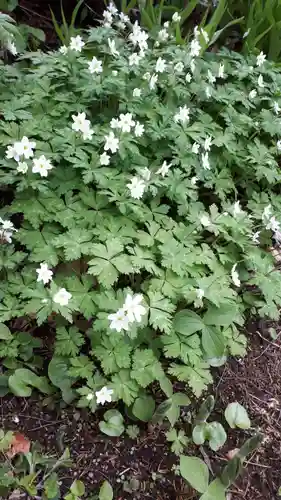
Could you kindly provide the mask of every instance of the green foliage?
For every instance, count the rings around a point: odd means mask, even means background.
[[[99,500],[112,500],[113,498],[113,491],[112,487],[109,482],[105,480],[102,485],[99,492]]]
[[[251,423],[246,410],[241,404],[237,402],[233,402],[228,405],[225,411],[225,418],[231,428],[233,428],[237,427],[243,429],[247,429],[251,427]]]
[[[121,414],[118,410],[109,410],[105,412],[104,416],[104,420],[99,422],[99,427],[101,431],[105,434],[109,436],[115,437],[119,437],[124,431],[125,429],[123,423],[123,417]]]
[[[178,432],[173,427],[171,430],[166,433],[166,440],[172,442],[171,449],[171,451],[177,455],[179,455],[183,452],[185,447],[187,446],[189,441],[183,430],[181,430]]]
[[[207,465],[200,459],[196,457],[192,457],[181,455],[180,460],[180,473],[183,478],[195,489],[201,493],[205,492],[208,486],[209,478],[209,471]]]
[[[183,403],[171,388],[175,379],[186,383],[198,398],[212,381],[211,367],[223,364],[229,355],[244,355],[247,338],[240,332],[248,313],[274,318],[278,317],[281,301],[281,276],[269,251],[273,234],[278,241],[281,206],[276,186],[281,178],[279,168],[279,119],[276,114],[281,78],[279,67],[266,61],[258,67],[255,56],[246,57],[227,51],[205,53],[201,33],[184,45],[179,45],[172,32],[168,43],[159,40],[159,29],[146,34],[128,22],[128,37],[117,34],[115,28],[102,26],[90,30],[84,39],[71,38],[69,46],[57,52],[25,54],[20,64],[0,66],[0,95],[4,110],[0,123],[1,183],[14,193],[14,198],[1,206],[1,246],[0,323],[23,317],[27,324],[42,324],[50,334],[52,357],[48,364],[48,377],[64,401],[95,411],[100,404],[121,400],[140,418],[156,422],[167,418],[174,427],[182,405],[190,404],[185,394]],[[47,395],[52,390],[41,375],[36,349],[39,345],[3,328],[0,333],[0,352],[4,367],[3,382],[16,394],[28,397],[33,387]],[[167,399],[156,411],[152,403],[145,406],[152,384],[159,386]],[[128,64],[141,43],[144,53],[136,65]],[[166,61],[165,71],[155,74],[160,57]],[[138,125],[119,124],[123,114]],[[3,228],[11,219],[16,222],[9,232]],[[105,388],[108,392],[104,401],[96,395]],[[257,96],[248,94],[257,87]],[[138,182],[138,193],[131,185]]]

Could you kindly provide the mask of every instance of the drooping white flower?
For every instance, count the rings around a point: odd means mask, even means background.
[[[210,136],[206,138],[204,142],[204,147],[205,151],[210,151],[211,146],[212,142],[212,140],[211,136]]]
[[[44,156],[46,155],[42,155],[37,159],[33,159],[33,163],[32,172],[35,173],[39,173],[41,177],[47,177],[50,170],[54,168],[50,161]]]
[[[119,55],[119,51],[116,48],[115,40],[108,39],[108,44],[110,52],[113,56],[117,56]]]
[[[257,95],[257,91],[254,89],[250,91],[249,94],[249,99],[254,99]]]
[[[259,238],[260,234],[261,231],[256,231],[256,232],[252,234],[251,238],[253,242],[253,243],[257,244],[261,243],[260,242]]]
[[[261,75],[259,75],[258,79],[258,83],[257,81],[259,87],[262,88],[264,88],[264,83],[263,76]]]
[[[239,200],[235,202],[233,206],[233,216],[236,217],[242,214],[243,212],[243,211],[240,206],[240,202]]]
[[[129,331],[129,319],[124,309],[122,308],[115,313],[107,315],[110,322],[111,322],[109,326],[110,330],[115,330],[119,333],[123,330]]]
[[[220,64],[219,66],[218,73],[218,78],[222,78],[223,79],[225,77],[224,72],[224,64]]]
[[[190,64],[190,69],[193,74],[195,71],[196,66],[195,63],[194,59],[191,59]]]
[[[259,55],[257,57],[256,61],[256,65],[259,67],[264,63],[266,59],[266,55],[261,51]]]
[[[94,55],[92,59],[92,60],[88,62],[89,70],[91,74],[97,74],[102,73],[103,69],[102,65],[102,61],[98,60]]]
[[[132,295],[128,293],[125,300],[124,305],[123,307],[126,312],[130,322],[141,322],[142,316],[146,314],[146,310],[145,308],[141,303],[143,300],[143,295],[139,294]]]
[[[207,151],[206,153],[201,154],[202,165],[205,170],[210,170],[209,156]]]
[[[196,290],[196,295],[199,300],[203,300],[202,299],[205,295],[205,294],[204,290],[199,288],[199,289]]]
[[[189,83],[191,82],[192,77],[190,73],[187,73],[185,77],[186,82]]]
[[[119,127],[124,134],[126,132],[130,134],[131,128],[135,126],[135,122],[132,118],[132,113],[128,113],[124,114],[120,114],[119,119]]]
[[[20,173],[24,174],[27,173],[28,169],[28,166],[26,162],[19,162],[17,166],[17,172]]]
[[[16,56],[18,53],[18,52],[17,48],[15,44],[12,40],[8,40],[6,43],[6,47],[7,49],[12,55]]]
[[[142,169],[141,172],[140,171],[142,177],[145,181],[149,181],[151,177],[151,171],[146,167]]]
[[[196,57],[200,55],[201,47],[201,46],[198,40],[197,39],[193,39],[191,42],[190,47],[190,53],[191,57]]]
[[[107,402],[111,403],[112,399],[113,390],[106,387],[103,387],[100,391],[96,391],[95,396],[96,394],[97,404],[99,404],[103,405]]]
[[[6,158],[9,159],[13,159],[18,162],[20,161],[20,158],[23,154],[23,146],[21,142],[20,141],[16,141],[12,146],[8,146],[6,152]]]
[[[196,185],[197,181],[198,181],[198,177],[195,176],[191,178],[191,185]]]
[[[175,23],[176,23],[180,22],[181,18],[181,15],[177,12],[175,12],[172,17],[172,21]]]
[[[206,43],[208,44],[209,40],[209,36],[207,32],[207,31],[202,28],[200,30],[203,37]]]
[[[235,286],[240,287],[241,283],[240,281],[238,272],[236,271],[237,263],[232,267],[231,272],[231,277],[233,282]]]
[[[22,152],[23,156],[27,159],[31,158],[34,154],[33,149],[37,148],[36,147],[36,142],[32,141],[31,141],[25,136],[24,135],[21,141],[22,148]]]
[[[129,66],[133,66],[134,65],[138,66],[141,59],[140,55],[139,54],[135,52],[136,53],[134,53],[130,55],[128,60]]]
[[[62,45],[59,49],[59,52],[64,55],[68,52],[68,47],[66,45]]]
[[[276,144],[278,151],[281,151],[281,140],[278,140]]]
[[[169,36],[169,34],[167,30],[165,29],[161,29],[158,34],[158,39],[162,42],[164,42],[168,40]]]
[[[182,62],[178,62],[174,67],[174,71],[178,73],[179,73],[183,72],[184,68],[184,64]]]
[[[135,128],[134,132],[136,137],[141,137],[143,135],[144,131],[144,125],[139,123],[140,122],[136,122]]]
[[[53,297],[53,301],[58,304],[62,306],[67,306],[69,302],[72,297],[72,294],[68,292],[67,291],[65,288],[60,288],[55,294]]]
[[[127,184],[127,186],[130,191],[131,196],[135,199],[141,199],[144,193],[145,189],[145,182],[141,179],[140,179],[136,176],[135,176],[131,179],[130,183]]]
[[[100,165],[109,165],[110,161],[110,156],[105,152],[100,155]]]
[[[203,227],[207,227],[211,226],[211,222],[208,216],[205,215],[201,216],[200,221],[200,222]]]
[[[108,132],[110,133],[106,136],[105,137],[105,142],[106,140],[104,147],[105,151],[111,150],[112,153],[115,153],[119,148],[119,140],[115,135],[113,132]]]
[[[280,109],[279,104],[275,101],[273,104],[274,111],[276,115],[278,115],[280,111]]]
[[[163,176],[161,177],[165,177],[168,173],[172,165],[173,164],[168,164],[166,163],[168,162],[164,161],[161,167],[156,172],[156,174],[159,174]]]
[[[208,70],[207,74],[207,78],[210,84],[212,84],[216,82],[216,77],[212,74],[210,70]]]
[[[165,60],[163,58],[159,57],[156,62],[156,64],[155,69],[156,73],[162,73],[166,70],[167,64]]]
[[[133,97],[140,97],[142,92],[141,89],[137,88],[136,88],[134,89],[133,90]]]
[[[85,44],[83,40],[80,35],[75,36],[77,37],[71,37],[70,39],[70,43],[69,45],[70,49],[79,52],[81,52]]]
[[[192,147],[191,151],[192,149],[192,153],[198,154],[199,152],[200,146],[199,144],[195,142],[196,143],[193,143]]]
[[[157,74],[153,74],[150,79],[149,82],[149,87],[151,90],[155,89],[158,78],[158,75]]]
[[[176,123],[180,122],[183,124],[185,124],[189,122],[190,116],[189,118],[190,110],[185,104],[183,107],[180,107],[178,113],[177,112],[174,116],[174,120]]]
[[[249,29],[244,33],[243,38],[244,39],[248,36],[251,30],[251,28]]]
[[[45,263],[41,263],[39,268],[36,269],[36,273],[38,274],[37,281],[38,282],[42,281],[45,284],[52,280],[53,273],[54,272],[49,269],[47,264]]]

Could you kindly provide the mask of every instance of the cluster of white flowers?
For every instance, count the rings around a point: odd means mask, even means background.
[[[142,30],[139,25],[137,21],[136,21],[133,26],[132,31],[129,35],[129,39],[131,43],[132,43],[134,47],[138,47],[140,51],[144,51],[148,48],[148,44],[147,41],[149,37],[146,31]]]
[[[8,220],[3,220],[1,217],[0,220],[0,225],[1,223],[0,232],[0,240],[1,240],[8,243],[12,243],[12,237],[14,232],[17,232],[17,230],[14,226],[12,222]]]
[[[112,389],[108,389],[105,385],[101,390],[95,392],[96,400],[97,404],[99,404],[103,405],[107,402],[111,402],[112,400],[112,395],[114,391]],[[86,397],[87,400],[90,401],[94,398],[94,393],[89,393]]]
[[[110,320],[110,329],[120,332],[124,330],[128,331],[131,324],[135,322],[140,323],[142,319],[142,316],[146,314],[146,308],[141,304],[143,300],[142,294],[138,294],[132,295],[128,293],[122,308],[117,311],[116,313],[108,315],[108,319]]]
[[[85,43],[79,34],[75,37],[71,37],[70,40],[69,46],[63,45],[60,47],[59,52],[65,55],[70,49],[70,51],[81,52],[83,47],[84,47]]]
[[[53,271],[48,268],[48,264],[46,263],[41,263],[39,268],[36,269],[36,270],[37,275],[38,273],[37,282],[41,282],[45,285],[52,281],[53,275]],[[53,295],[52,301],[62,306],[67,306],[69,302],[72,297],[72,294],[68,292],[65,288],[59,288],[57,292]],[[47,303],[47,299],[43,299],[45,304],[46,301]]]
[[[274,234],[274,238],[277,243],[281,243],[281,235],[280,224],[272,214],[272,209],[271,205],[269,205],[265,207],[265,208],[262,215],[262,220],[267,230],[272,230]]]
[[[94,133],[94,131],[92,130],[90,121],[86,119],[86,114],[87,113],[84,112],[80,113],[76,114],[78,115],[72,115],[73,122],[72,127],[72,129],[77,132],[81,132],[84,140],[91,140]]]
[[[189,122],[190,116],[189,117],[190,111],[190,110],[185,104],[184,106],[179,108],[179,110],[174,116],[174,120],[176,123],[180,123],[179,122],[183,125],[184,125]]]
[[[126,29],[126,24],[130,23],[130,20],[128,16],[122,12],[119,13],[118,10],[113,2],[110,2],[110,3],[107,8],[103,13],[103,23],[102,23],[104,27],[108,28],[112,27],[113,22],[115,22],[117,27],[122,30]]]
[[[12,146],[8,146],[6,153],[6,158],[10,159],[14,159],[18,163],[17,168],[18,173],[26,174],[28,170],[28,163],[20,161],[22,157],[25,159],[29,159],[34,156],[34,151],[33,151],[36,147],[36,142],[29,140],[25,135],[21,141],[16,141]],[[43,155],[38,158],[33,159],[32,173],[39,173],[41,177],[47,177],[49,172],[53,167],[50,161]]]

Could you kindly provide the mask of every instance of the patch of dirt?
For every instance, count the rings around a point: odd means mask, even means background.
[[[60,453],[68,445],[73,461],[73,470],[62,471],[63,482],[67,487],[74,477],[84,480],[88,496],[97,491],[105,478],[111,482],[117,500],[141,499],[158,500],[195,500],[198,496],[188,488],[172,470],[172,466],[178,463],[177,457],[170,452],[165,436],[166,429],[140,424],[141,432],[137,440],[133,440],[125,435],[120,438],[110,438],[99,432],[98,423],[105,410],[101,408],[96,415],[70,407],[57,410],[50,410],[43,406],[43,399],[29,398],[4,397],[1,403],[0,413],[1,427],[23,432],[30,440],[39,442],[47,453]],[[266,325],[262,324],[251,336],[248,356],[241,360],[231,360],[226,366],[216,370],[216,382],[210,392],[216,396],[216,409],[211,418],[223,421],[224,410],[229,402],[238,401],[246,407],[251,418],[253,428],[260,430],[264,436],[264,443],[252,456],[248,457],[243,475],[231,488],[228,500],[277,500],[277,492],[281,482],[281,346],[278,338],[274,342],[267,335]],[[204,450],[210,466],[217,474],[227,462],[226,452],[240,446],[254,431],[229,430],[224,422],[229,437],[225,447],[217,453],[212,453],[205,445]],[[139,490],[132,493],[123,492],[123,482],[133,478],[139,480]],[[191,444],[185,452],[193,455],[197,451]],[[18,424],[14,422],[15,415],[20,419]]]

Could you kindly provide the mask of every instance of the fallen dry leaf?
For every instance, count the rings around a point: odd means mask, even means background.
[[[14,435],[13,439],[11,443],[9,451],[6,453],[9,458],[13,458],[16,454],[21,453],[25,453],[29,452],[31,443],[30,442],[24,435],[18,432],[15,432]]]

